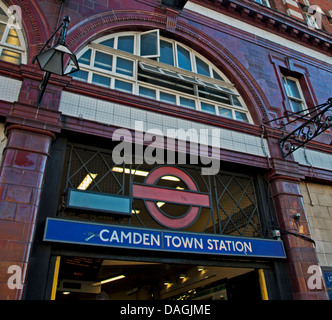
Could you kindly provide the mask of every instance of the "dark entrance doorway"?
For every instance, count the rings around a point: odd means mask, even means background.
[[[94,300],[98,299],[109,300],[236,300],[261,299],[261,289],[258,274],[254,268],[241,268],[219,267],[199,265],[173,264],[153,262],[146,262],[115,260],[107,260],[77,257],[62,257],[60,267],[56,296],[56,300]]]

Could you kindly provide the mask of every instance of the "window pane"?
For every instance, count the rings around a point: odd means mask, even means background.
[[[248,122],[248,119],[246,114],[241,112],[235,111],[235,116],[237,120],[245,122]]]
[[[178,63],[178,67],[182,68],[189,71],[192,71],[191,64],[190,56],[190,52],[182,47],[178,45],[177,48]]]
[[[204,103],[202,101],[201,106],[201,110],[205,112],[212,113],[210,114],[214,114],[216,113],[215,108],[215,106],[210,104]]]
[[[196,108],[195,100],[190,99],[182,97],[180,97],[180,105],[183,106],[188,107],[193,109],[197,109]]]
[[[110,87],[110,85],[111,79],[107,77],[102,76],[97,74],[93,74],[92,83],[104,86]]]
[[[3,49],[2,52],[1,57],[0,55],[0,60],[8,62],[15,64],[20,64],[21,62],[21,54],[8,50]]]
[[[160,42],[160,56],[159,61],[173,66],[174,65],[173,48],[173,44],[162,40]]]
[[[234,96],[232,96],[233,104],[234,105],[242,107],[240,100],[239,101],[238,97]]]
[[[79,59],[78,62],[83,64],[90,65],[91,53],[91,49],[90,49],[84,53]]]
[[[129,76],[133,76],[133,63],[132,61],[117,57],[117,63],[116,72],[121,74]]]
[[[139,95],[142,96],[149,98],[156,99],[156,91],[145,87],[140,87],[139,90]]]
[[[99,44],[101,44],[105,46],[107,46],[113,48],[114,46],[114,38],[110,39],[104,41]]]
[[[11,28],[7,37],[6,42],[8,44],[16,46],[20,46],[20,43],[17,32],[16,31],[14,28]]]
[[[301,97],[296,81],[286,78],[284,78],[284,82],[286,90],[288,96],[294,97],[296,98],[301,99]]]
[[[224,80],[214,69],[213,72],[213,78],[224,81]]]
[[[159,39],[158,32],[157,30],[152,32],[141,34],[140,39],[140,55],[143,56],[158,56],[159,54],[158,49],[158,45]]]
[[[134,36],[122,36],[118,38],[118,50],[121,50],[130,53],[134,54]]]
[[[6,27],[6,25],[2,24],[0,24],[0,42],[2,38],[2,37]]]
[[[87,81],[88,79],[88,73],[87,71],[79,70],[72,74],[72,77],[75,79],[84,80],[82,81]]]
[[[210,76],[210,72],[208,64],[207,64],[200,59],[201,58],[196,57],[196,61],[197,73],[198,73],[205,76]]]
[[[301,99],[301,96],[296,82],[292,80],[288,79],[287,80],[289,91],[291,96],[296,98]]]
[[[174,95],[163,92],[160,92],[160,101],[163,101],[169,103],[176,104],[176,96]]]
[[[290,94],[288,86],[286,79],[287,78],[283,78],[284,85],[286,92],[287,96],[291,95]]]
[[[100,52],[97,51],[96,54],[95,59],[94,66],[100,68],[110,71],[112,70],[112,62],[113,56]]]
[[[294,112],[301,112],[303,109],[303,105],[302,103],[291,99],[290,101],[291,107]]]
[[[234,117],[232,115],[232,110],[225,108],[220,107],[218,108],[219,110],[219,115],[223,117],[230,118]]]
[[[116,90],[132,93],[132,84],[130,83],[119,80],[118,81],[116,78],[114,87]]]

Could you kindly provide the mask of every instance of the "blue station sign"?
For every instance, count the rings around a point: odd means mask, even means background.
[[[256,238],[237,237],[221,235],[183,232],[176,232],[165,230],[136,228],[77,221],[64,219],[48,218],[46,224],[44,235],[44,241],[73,244],[135,249],[185,253],[206,254],[230,256],[255,257],[276,258],[286,258],[284,247],[282,241]]]

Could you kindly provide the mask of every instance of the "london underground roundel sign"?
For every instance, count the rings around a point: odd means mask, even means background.
[[[176,167],[162,166],[151,171],[146,178],[144,184],[133,184],[132,192],[134,198],[139,198],[144,200],[146,208],[155,221],[164,226],[173,229],[183,229],[190,226],[199,216],[201,207],[210,207],[210,199],[209,194],[203,193],[200,192],[194,180],[184,171]],[[186,205],[190,207],[186,213],[178,217],[169,216],[162,211],[157,205],[157,201],[168,203],[174,203],[182,205]],[[157,182],[164,176],[173,176],[181,180],[186,185],[188,190],[181,190],[157,186]]]

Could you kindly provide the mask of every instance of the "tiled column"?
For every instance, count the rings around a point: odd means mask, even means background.
[[[301,237],[301,235],[310,238],[310,234],[309,227],[299,186],[300,180],[293,177],[278,175],[273,175],[270,179],[271,190],[275,205],[279,226],[283,233],[282,240],[283,240],[287,256],[287,260],[293,292],[292,292],[294,300],[327,300],[328,298],[325,286],[323,279],[319,278],[317,270],[318,266],[318,260],[313,243],[308,239]],[[301,214],[298,221],[295,217],[296,213]],[[310,266],[314,266],[314,269],[309,269]],[[313,276],[316,278],[311,278]]]
[[[53,133],[45,130],[36,129],[20,125],[11,125],[7,129],[8,142],[3,155],[2,164],[0,168],[0,300],[13,299],[22,300],[25,284],[31,246],[34,236],[35,222],[38,211],[40,199],[50,147],[54,137]]]

